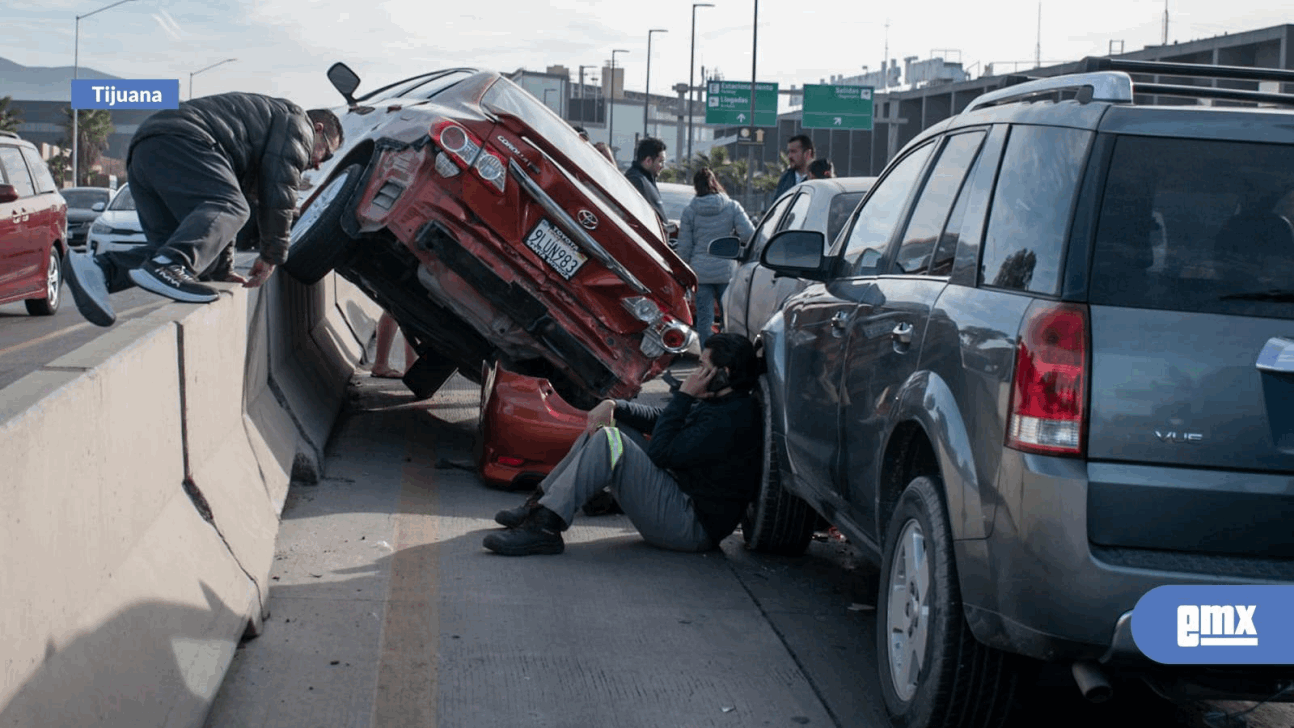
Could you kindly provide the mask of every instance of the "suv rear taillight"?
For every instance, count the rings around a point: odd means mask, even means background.
[[[1006,446],[1023,451],[1061,455],[1083,455],[1089,364],[1088,312],[1086,306],[1037,300],[1028,310],[1020,334],[1008,421]]]
[[[469,168],[495,191],[502,194],[506,187],[506,166],[501,156],[461,125],[449,120],[439,120],[432,125],[430,135],[433,140],[449,157],[458,166],[465,169]],[[437,168],[443,176],[451,176],[449,168],[444,168],[438,158]]]

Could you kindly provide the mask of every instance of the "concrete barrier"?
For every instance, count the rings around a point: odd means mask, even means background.
[[[0,391],[0,591],[0,665],[0,726],[101,725],[200,726],[242,635],[259,630],[268,605],[269,577],[280,515],[293,472],[318,478],[324,446],[345,401],[347,387],[381,311],[354,287],[331,276],[309,288],[279,274],[259,291],[224,285],[219,301],[201,306],[174,304],[120,325]]]

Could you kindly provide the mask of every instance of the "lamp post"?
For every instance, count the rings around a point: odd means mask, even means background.
[[[691,165],[693,132],[693,98],[695,94],[694,85],[696,12],[697,7],[715,7],[710,3],[692,3],[692,21],[691,44],[689,71],[688,96],[687,109],[688,119],[687,164]]]
[[[193,93],[192,89],[193,85],[193,78],[197,75],[221,65],[238,60],[235,58],[228,58],[189,74],[189,85],[188,94],[189,100],[193,100]]]
[[[74,79],[78,79],[79,67],[79,24],[80,20],[133,0],[117,0],[119,1],[85,14],[75,16],[74,49]],[[72,164],[73,186],[77,186],[79,182],[78,166],[79,158],[79,114],[77,109],[72,109],[72,120],[73,124],[72,133]]]
[[[628,50],[616,49],[611,52],[611,69],[610,90],[608,102],[608,119],[609,137],[608,142],[614,156],[615,156],[614,129],[615,78],[615,57],[616,53],[628,53]]]
[[[665,33],[669,31],[662,29],[652,29],[648,31],[648,39],[646,69],[646,75],[643,110],[643,138],[648,137],[648,115],[650,91],[651,44],[652,40],[652,34],[659,32]]]
[[[757,45],[758,9],[758,0],[753,0],[754,14],[752,32],[752,72],[750,92],[750,126],[752,130],[755,125],[756,103]],[[746,188],[747,200],[752,192],[753,174],[753,144],[748,149],[748,158]]]

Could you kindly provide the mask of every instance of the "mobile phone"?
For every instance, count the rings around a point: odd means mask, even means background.
[[[724,368],[719,368],[707,384],[706,391],[713,393],[718,392],[730,386],[730,383],[727,370]]]

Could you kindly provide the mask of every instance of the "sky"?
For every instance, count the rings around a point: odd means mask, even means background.
[[[196,96],[229,91],[251,91],[286,97],[304,106],[335,106],[343,103],[324,76],[333,61],[346,61],[363,79],[359,92],[428,70],[465,65],[504,72],[544,70],[551,65],[602,67],[614,49],[628,89],[641,91],[645,85],[648,29],[667,30],[652,35],[651,90],[658,94],[687,79],[693,0],[657,0],[648,4],[602,0],[479,0],[457,3],[422,0],[133,0],[80,20],[79,55],[81,65],[124,78],[179,78],[182,99],[187,97],[190,74],[229,58],[235,58],[192,77]],[[696,8],[696,80],[700,84],[702,66],[719,71],[725,79],[749,81],[754,44],[758,80],[785,88],[878,69],[886,52],[902,66],[904,57],[959,59],[975,78],[993,63],[999,73],[1029,68],[1038,51],[1044,64],[1107,54],[1111,41],[1122,41],[1127,52],[1162,42],[1164,0],[999,0],[985,4],[964,2],[850,3],[797,0],[764,0],[758,3],[758,29],[754,30],[755,0],[712,0],[715,7]],[[112,0],[0,0],[0,56],[26,66],[71,66],[73,61],[75,19],[110,4]],[[1293,22],[1294,12],[1280,10],[1269,0],[1168,0],[1170,44]]]

